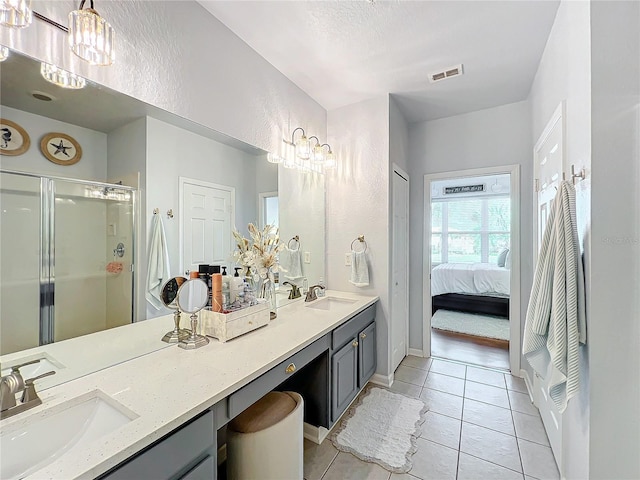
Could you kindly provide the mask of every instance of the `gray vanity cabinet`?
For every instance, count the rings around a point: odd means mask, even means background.
[[[376,342],[376,326],[374,321],[362,331],[358,337],[358,387],[362,389],[375,372],[377,367]]]
[[[332,421],[335,422],[340,415],[355,397],[358,392],[358,343],[355,336],[352,341],[343,346],[340,350],[336,351],[332,356]]]

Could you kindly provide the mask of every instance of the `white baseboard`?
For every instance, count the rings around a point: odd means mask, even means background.
[[[520,375],[519,375],[525,382],[531,402],[535,405],[534,397],[533,392],[534,391],[532,382],[529,376],[527,371],[523,369],[520,370]]]
[[[317,444],[321,444],[328,435],[329,431],[324,427],[311,425],[305,422],[303,425],[303,434],[305,438]]]
[[[424,353],[422,349],[409,348],[408,352],[408,356],[409,355],[420,357],[424,357]]]
[[[391,375],[385,376],[377,373],[373,375],[369,381],[371,383],[383,386],[389,388],[393,384],[394,378],[394,373],[389,374]]]

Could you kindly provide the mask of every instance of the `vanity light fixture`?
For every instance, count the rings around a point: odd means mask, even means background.
[[[5,61],[8,57],[9,55],[9,51],[8,47],[4,46],[0,46],[0,62],[1,62]]]
[[[297,127],[292,133],[291,140],[283,139],[283,143],[286,145],[283,160],[283,166],[286,168],[296,168],[304,172],[312,172],[323,173],[325,169],[331,169],[337,167],[337,162],[336,157],[332,150],[330,145],[326,143],[322,144],[317,136],[311,136],[307,138],[305,132],[301,127]],[[296,143],[295,138],[295,132],[299,130],[302,131],[302,136]],[[315,145],[311,149],[311,140],[315,139]],[[300,155],[302,143],[302,151],[303,155]],[[325,147],[328,148],[325,154]]]
[[[86,80],[82,77],[78,75],[60,68],[54,65],[43,62],[41,64],[41,74],[45,80],[60,87],[70,89],[82,89],[86,84]]]
[[[1,0],[0,9],[0,24],[11,27],[20,28],[28,27],[32,23],[33,13],[31,9],[31,0]]]
[[[98,13],[94,8],[94,1],[90,0],[90,8],[83,9],[86,0],[82,0],[79,5],[79,9],[69,13],[69,25],[68,40],[70,48],[76,55],[93,65],[100,65],[104,66],[111,65],[115,59],[114,44],[115,32],[109,23],[103,18]]]

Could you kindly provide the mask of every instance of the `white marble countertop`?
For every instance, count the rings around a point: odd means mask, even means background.
[[[99,390],[139,416],[112,433],[85,445],[74,455],[65,455],[26,478],[30,479],[61,478],[94,478],[115,466],[229,395],[332,330],[351,317],[377,301],[378,297],[365,296],[345,292],[327,291],[327,295],[355,300],[354,303],[342,305],[330,311],[310,308],[301,299],[278,309],[278,317],[265,327],[223,344],[214,339],[205,347],[190,351],[180,349],[175,345],[139,357],[45,390],[41,395],[43,405],[0,422],[0,428],[10,428],[13,423],[27,421],[30,417],[82,395]],[[165,326],[171,325],[170,316],[143,322],[158,322]]]

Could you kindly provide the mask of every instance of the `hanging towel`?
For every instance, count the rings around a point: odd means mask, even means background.
[[[570,398],[579,391],[579,343],[586,344],[586,323],[583,267],[579,247],[576,222],[575,190],[571,182],[563,181],[556,196],[546,225],[537,263],[535,275],[527,311],[523,343],[523,353],[535,371],[545,379],[549,394],[560,412],[564,411]]]
[[[279,262],[286,278],[290,280],[295,280],[303,277],[302,268],[302,253],[299,247],[295,250],[291,250],[286,245],[279,255]]]
[[[364,287],[369,286],[369,272],[366,255],[366,251],[361,251],[359,252],[352,252],[352,263],[350,283],[356,286],[360,287]]]
[[[160,215],[154,215],[152,228],[151,241],[149,247],[149,255],[146,286],[146,300],[158,310],[163,306],[161,299],[161,291],[163,284],[171,278],[168,251],[163,223]]]

